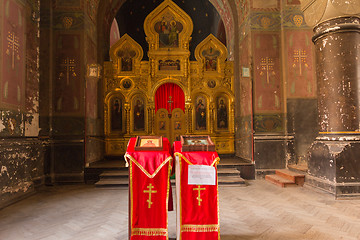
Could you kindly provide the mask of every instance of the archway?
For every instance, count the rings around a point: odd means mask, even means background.
[[[155,122],[154,131],[156,135],[161,135],[168,138],[172,142],[180,135],[184,134],[186,130],[185,125],[185,98],[183,90],[175,83],[165,83],[160,86],[156,91],[155,96]]]

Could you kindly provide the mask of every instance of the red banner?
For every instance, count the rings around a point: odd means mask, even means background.
[[[129,142],[127,151],[124,158],[129,162],[129,199],[130,203],[129,210],[129,230],[130,240],[163,240],[168,239],[168,205],[170,189],[169,179],[172,167],[172,158],[170,152],[170,145],[168,139],[163,138],[164,151],[134,151],[136,138],[131,138]]]
[[[174,142],[174,150],[177,163],[176,165],[177,185],[181,189],[177,189],[177,198],[178,204],[177,215],[178,224],[177,235],[180,240],[216,240],[220,239],[219,214],[219,204],[217,178],[217,171],[216,166],[220,159],[219,158],[216,152],[181,152],[181,146],[180,142]],[[205,165],[215,167],[216,173],[216,185],[188,185],[188,165]]]

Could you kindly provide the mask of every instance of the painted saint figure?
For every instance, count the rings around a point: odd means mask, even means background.
[[[196,116],[196,129],[199,130],[206,130],[206,107],[204,103],[202,98],[199,98],[197,102],[195,110]]]
[[[143,102],[139,99],[136,100],[136,105],[134,106],[134,110],[133,114],[134,118],[134,131],[143,131],[145,130],[144,113],[144,106]]]
[[[165,16],[162,21],[157,22],[155,25],[155,30],[159,35],[159,47],[179,47],[178,38],[179,33],[183,30],[183,25],[179,22],[175,21],[173,17],[169,18],[167,17],[165,20]]]
[[[121,131],[122,129],[122,108],[120,99],[116,98],[113,101],[111,111],[111,130],[114,131]]]
[[[220,129],[227,129],[228,127],[228,120],[227,107],[224,101],[225,100],[221,98],[218,103],[217,112],[217,128]]]

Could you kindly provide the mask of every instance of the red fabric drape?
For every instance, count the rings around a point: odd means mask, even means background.
[[[166,83],[162,85],[161,85],[156,92],[155,97],[155,111],[156,113],[158,109],[164,108],[168,111],[170,110],[169,99],[170,95],[172,98],[170,99],[174,102],[171,103],[171,110],[174,110],[175,108],[179,108],[183,110],[184,112],[185,104],[185,100],[184,93],[181,88],[177,85],[173,83]]]

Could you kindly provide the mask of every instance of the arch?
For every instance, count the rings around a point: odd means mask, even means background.
[[[124,95],[119,91],[115,91],[110,93],[105,97],[104,107],[105,111],[105,115],[107,115],[105,123],[105,134],[107,135],[123,133],[125,132],[125,128],[123,119],[125,119],[125,110],[124,112],[125,99]],[[114,104],[113,100],[117,98],[121,101],[118,104],[117,109],[119,113],[116,117],[118,118],[118,120],[122,122],[122,124],[117,126],[118,129],[113,129],[112,127],[114,122],[112,121],[114,120],[113,109]]]
[[[151,92],[155,93],[160,86],[166,83],[173,83],[177,85],[181,88],[184,93],[185,101],[186,103],[190,98],[190,94],[187,87],[181,83],[178,79],[172,77],[169,77],[162,79],[158,81],[158,82],[154,84],[151,90]],[[153,94],[150,99],[151,102],[153,102],[155,101],[154,96]]]
[[[185,100],[184,93],[180,87],[177,84],[173,83],[164,83],[158,88],[157,89],[155,93],[155,112],[159,109],[163,108],[168,109],[169,113],[173,110],[177,108],[179,108],[185,111]],[[164,99],[169,99],[169,101],[172,101],[172,106],[166,101],[164,102],[159,100]]]

